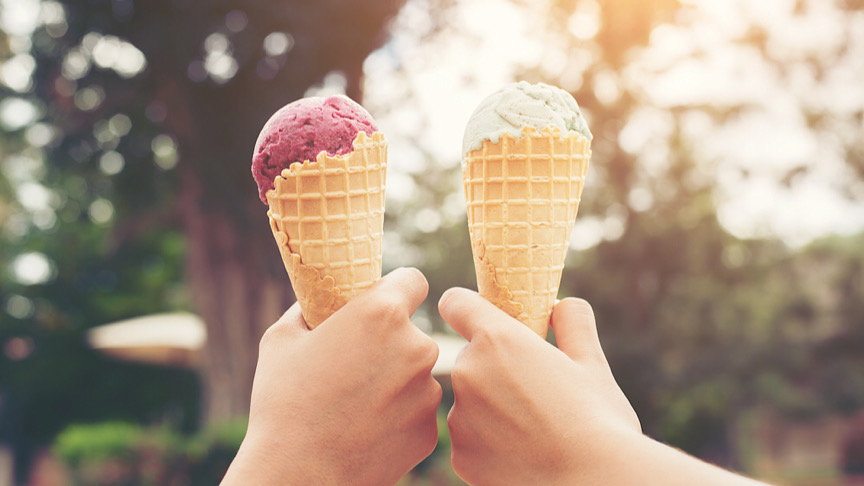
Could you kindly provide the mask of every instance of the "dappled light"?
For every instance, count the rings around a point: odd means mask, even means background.
[[[38,252],[19,254],[11,263],[11,268],[14,278],[23,285],[30,285],[43,284],[52,279],[56,271],[54,264],[50,261],[46,255]]]
[[[464,127],[474,109],[487,95],[516,80],[553,84],[573,94],[593,135],[590,162],[557,298],[584,297],[593,307],[604,352],[645,433],[703,459],[772,482],[800,486],[844,486],[864,460],[856,446],[864,435],[864,177],[864,4],[848,0],[398,0],[304,2],[173,0],[0,0],[0,332],[0,484],[26,484],[31,475],[54,469],[82,484],[217,484],[244,435],[261,335],[296,300],[249,170],[259,129],[276,109],[303,96],[348,95],[371,112],[388,143],[382,266],[385,273],[402,266],[416,266],[428,280],[429,294],[411,321],[445,345],[434,373],[444,386],[437,450],[398,484],[462,484],[452,471],[445,413],[453,400],[449,372],[463,343],[439,315],[437,301],[448,287],[477,288],[462,179]],[[104,325],[148,316],[154,319],[144,334],[161,344],[120,340],[100,351],[89,339]],[[196,325],[191,342],[166,316],[179,316]],[[6,450],[14,457],[14,482],[4,468]]]

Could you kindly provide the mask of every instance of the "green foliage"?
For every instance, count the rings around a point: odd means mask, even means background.
[[[381,23],[401,2],[290,2],[290,8],[274,10],[268,1],[219,1],[137,1],[131,14],[118,1],[62,2],[66,11],[65,29],[40,24],[27,51],[37,63],[31,88],[20,93],[0,84],[0,96],[32,100],[53,137],[38,144],[27,127],[0,133],[0,267],[8,270],[19,255],[35,251],[49,260],[50,274],[42,283],[24,284],[9,270],[0,274],[0,399],[0,438],[22,453],[50,440],[69,423],[121,420],[131,423],[168,423],[187,434],[198,426],[199,383],[195,372],[119,363],[98,356],[84,345],[86,331],[93,326],[132,316],[190,307],[189,286],[183,275],[186,253],[206,254],[207,248],[188,248],[180,213],[216,214],[244,235],[269,231],[251,215],[246,199],[255,197],[246,162],[258,129],[277,106],[295,98],[333,69],[341,69],[358,96],[361,60],[380,38]],[[741,240],[727,233],[716,215],[717,182],[712,166],[686,131],[701,119],[717,131],[758,107],[741,104],[653,106],[631,64],[664,24],[687,30],[690,6],[671,0],[590,2],[555,0],[540,32],[550,55],[521,67],[520,78],[559,84],[572,91],[590,119],[594,137],[591,175],[581,204],[579,220],[591,218],[622,228],[588,250],[570,252],[560,296],[582,296],[594,305],[604,346],[616,377],[640,415],[645,431],[696,454],[723,447],[730,427],[753,406],[765,407],[792,419],[853,412],[864,407],[864,235],[830,238],[794,252],[775,240]],[[458,161],[440,161],[424,152],[410,179],[416,189],[405,204],[387,209],[385,266],[417,265],[428,277],[431,295],[419,313],[438,331],[447,329],[436,314],[436,299],[451,285],[474,287],[473,266],[462,205]],[[69,428],[58,439],[58,452],[73,464],[123,462],[127,477],[139,466],[127,455],[156,457],[172,470],[175,459],[214,485],[242,436],[240,424],[192,436],[116,423],[99,428]],[[846,192],[854,196],[864,174],[858,111],[832,113],[812,100],[799,113],[814,134],[826,135],[851,171]],[[132,42],[147,57],[148,67],[131,79],[90,60],[80,77],[64,75],[63,63],[94,32]],[[755,23],[733,42],[749,43],[781,82],[812,71],[818,78],[834,76],[828,69],[856,50],[789,60],[771,57],[784,50]],[[229,40],[239,71],[230,81],[193,80],[186,74],[204,58],[203,42],[216,32]],[[647,110],[668,124],[636,153],[621,146],[625,127]],[[298,41],[288,56],[265,59],[261,44],[268,33],[286,30]],[[598,31],[593,39],[573,35],[573,12],[586,6],[597,14]],[[432,0],[430,36],[445,34],[454,2]],[[15,191],[34,181],[48,191],[46,208],[27,207]],[[443,425],[438,449],[419,469],[430,473],[445,469],[448,445]],[[76,105],[76,95],[96,92],[105,95],[91,110]],[[227,30],[227,15],[240,11],[249,26],[236,32]],[[635,188],[652,194],[652,205],[639,207],[630,200]],[[417,225],[418,217],[432,209],[441,217],[438,227]],[[812,169],[795,166],[783,178],[788,186]],[[259,276],[281,267],[262,260],[248,272]],[[421,152],[428,144],[423,123],[412,141]],[[9,39],[0,31],[0,58],[12,57]],[[102,157],[122,155],[122,170],[115,172]],[[862,3],[846,1],[829,8],[860,9]],[[322,19],[352,28],[320,29]],[[801,16],[819,2],[797,2]],[[613,84],[618,96],[597,96]],[[6,349],[24,350],[13,357]]]
[[[195,435],[185,436],[167,427],[147,428],[123,422],[110,422],[87,425],[72,425],[59,434],[53,447],[54,454],[64,462],[77,485],[97,485],[102,484],[138,486],[171,484],[179,485],[218,484],[236,453],[245,434],[245,421],[214,425]]]
[[[52,448],[53,452],[66,466],[75,485],[88,486],[105,485],[142,486],[171,484],[176,486],[218,484],[237,452],[245,435],[247,423],[244,419],[212,425],[195,434],[183,435],[167,427],[145,427],[125,422],[111,422],[72,425],[63,430],[57,437]],[[433,453],[399,482],[402,486],[441,485],[459,485],[464,484],[453,472],[450,466],[450,444],[445,414],[443,410],[438,416],[439,442]]]
[[[247,420],[237,420],[232,422],[217,423],[209,426],[200,433],[190,439],[186,446],[185,452],[189,463],[189,477],[194,479],[190,484],[218,484],[239,449],[246,432]]]
[[[140,441],[143,435],[143,429],[136,425],[120,422],[109,422],[96,425],[71,425],[58,435],[53,449],[58,458],[74,467],[89,461],[104,461],[115,458],[128,460],[133,446]]]
[[[447,409],[443,408],[439,412],[437,417],[438,433],[438,443],[432,454],[415,467],[412,471],[398,482],[398,486],[429,486],[433,485],[442,486],[451,485],[456,486],[465,484],[454,472],[450,462],[451,450],[449,432],[446,420]]]
[[[83,420],[118,418],[147,422],[157,417],[173,416],[177,426],[186,429],[196,426],[199,387],[197,374],[190,370],[178,370],[113,361],[98,354],[86,345],[86,333],[92,327],[125,318],[184,307],[186,302],[180,280],[183,247],[181,239],[173,233],[149,235],[116,250],[94,243],[103,237],[104,229],[90,226],[70,227],[63,223],[48,234],[33,235],[23,243],[51,255],[56,271],[51,281],[36,285],[24,285],[6,276],[0,305],[22,305],[22,312],[0,314],[0,343],[13,339],[28,343],[28,353],[14,359],[0,353],[0,379],[3,383],[7,412],[0,417],[0,436],[13,443],[25,437],[31,441],[49,441],[66,423]]]
[[[206,449],[211,449],[215,447],[223,448],[236,451],[239,447],[246,433],[248,424],[246,420],[237,420],[233,421],[217,423],[209,426],[198,436],[198,445]]]

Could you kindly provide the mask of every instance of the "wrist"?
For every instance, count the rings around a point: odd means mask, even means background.
[[[289,484],[307,484],[313,479],[309,473],[314,470],[300,458],[291,456],[292,445],[276,438],[263,437],[259,438],[247,434],[243,441],[222,482],[221,486],[246,485]],[[318,482],[322,481],[317,477]]]
[[[644,449],[647,441],[652,440],[640,432],[626,427],[606,427],[594,433],[595,440],[583,446],[585,452],[577,465],[576,474],[570,478],[570,482],[561,484],[573,484],[573,479],[577,479],[579,484],[637,484],[639,483],[619,482],[615,480],[617,476],[630,470],[629,466],[634,459],[632,455]]]

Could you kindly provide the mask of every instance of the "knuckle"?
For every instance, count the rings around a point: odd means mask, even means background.
[[[422,335],[417,347],[417,363],[419,363],[424,371],[431,371],[438,359],[439,355],[439,349],[437,344],[432,338],[418,330],[418,332]]]
[[[402,301],[395,295],[387,293],[378,293],[373,297],[369,303],[369,308],[370,317],[377,321],[388,322],[394,322],[406,317]]]
[[[522,323],[513,323],[513,326],[521,326],[520,328],[504,326],[499,326],[489,331],[489,339],[492,344],[501,347],[507,347],[512,345],[521,341],[519,334],[519,331],[523,331],[525,327]]]
[[[268,347],[274,342],[278,340],[280,335],[282,334],[282,325],[278,322],[277,322],[266,329],[261,338],[259,342],[259,351],[263,350]]]
[[[471,379],[468,367],[463,363],[457,362],[451,371],[451,384],[455,393],[470,389],[471,385]]]
[[[511,335],[501,329],[485,327],[474,334],[471,343],[472,346],[476,346],[478,353],[482,353],[488,357],[495,357],[502,353],[506,355],[508,343],[511,341]]]
[[[458,427],[456,427],[458,420],[459,413],[458,413],[456,405],[454,405],[447,414],[446,418],[446,422],[452,437],[453,431]]]
[[[259,341],[259,348],[266,346],[270,341],[274,339],[273,334],[275,333],[274,326],[269,326],[264,332],[261,337]]]
[[[491,332],[486,326],[482,326],[475,329],[474,330],[470,340],[470,346],[479,350],[481,350],[488,346],[493,339]]]
[[[499,328],[502,326],[483,326],[474,331],[472,338],[472,344],[478,342],[481,346],[485,347],[494,345],[504,338],[504,332]]]
[[[433,417],[437,416],[437,411],[442,399],[443,395],[443,389],[441,385],[435,379],[431,379],[431,385],[429,388],[429,396],[430,394],[429,404],[431,409],[430,412],[433,416]]]

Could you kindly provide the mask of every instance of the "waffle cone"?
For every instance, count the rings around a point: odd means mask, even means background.
[[[266,193],[269,206],[268,215],[272,231],[308,327],[312,330],[356,295],[373,284],[381,275],[381,250],[382,246],[387,145],[384,135],[377,131],[370,137],[360,131],[353,143],[355,149],[349,154],[332,157],[323,152],[313,161],[292,164],[275,179],[275,187]]]
[[[479,293],[510,315],[526,325],[542,337],[546,335],[552,310],[559,288],[564,262],[577,212],[590,157],[590,142],[578,132],[561,133],[556,127],[548,127],[539,132],[531,127],[524,127],[518,139],[505,132],[497,144],[485,139],[482,147],[466,154],[463,177],[468,213],[468,220]]]

